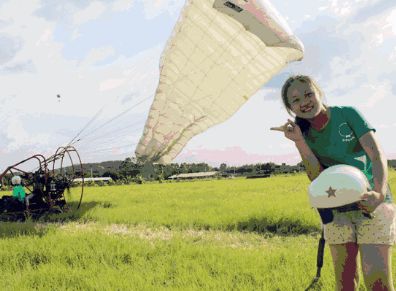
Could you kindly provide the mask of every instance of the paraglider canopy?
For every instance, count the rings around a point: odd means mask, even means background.
[[[187,0],[176,25],[163,53],[160,66],[160,80],[142,136],[136,149],[136,157],[141,160],[148,160],[167,164],[172,161],[192,137],[229,118],[255,93],[270,79],[290,62],[303,59],[303,45],[292,33],[285,21],[268,1],[264,0],[243,1],[239,0],[228,1],[212,0]]]

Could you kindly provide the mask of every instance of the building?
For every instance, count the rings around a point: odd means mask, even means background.
[[[96,182],[100,181],[107,182],[112,181],[112,178],[110,177],[91,177],[87,178],[84,178],[84,183],[91,182]],[[82,182],[82,178],[75,178],[73,181],[73,182],[80,183]]]
[[[168,179],[173,180],[181,180],[194,179],[213,178],[219,176],[219,172],[215,171],[210,171],[212,172],[205,172],[189,173],[185,173],[173,175],[169,177],[168,178]]]

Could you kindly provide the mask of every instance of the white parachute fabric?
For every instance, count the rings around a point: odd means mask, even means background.
[[[171,162],[193,136],[203,132],[210,127],[226,120],[231,116],[256,92],[272,77],[290,62],[303,59],[303,47],[300,41],[294,36],[284,20],[267,0],[235,0],[231,1],[217,0],[187,0],[180,17],[166,46],[161,58],[159,83],[142,136],[136,149],[136,156],[141,159],[167,163]]]

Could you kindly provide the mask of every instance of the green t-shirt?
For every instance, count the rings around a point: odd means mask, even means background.
[[[327,125],[322,129],[318,131],[310,127],[305,136],[305,140],[321,164],[325,168],[339,164],[345,164],[357,167],[365,174],[372,188],[374,187],[372,168],[372,162],[364,150],[359,142],[359,138],[371,130],[375,132],[375,130],[364,118],[357,110],[352,107],[341,107],[335,106],[329,107],[330,113],[330,119]],[[391,202],[392,200],[390,193],[386,195],[385,202]]]
[[[24,201],[26,194],[24,189],[23,186],[19,185],[15,185],[17,186],[13,186],[12,198],[13,197],[21,202],[25,202]]]

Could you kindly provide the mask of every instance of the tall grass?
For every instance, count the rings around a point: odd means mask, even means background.
[[[306,192],[309,181],[303,174],[252,180],[241,179],[98,187],[88,187],[80,210],[44,218],[40,221],[28,221],[24,223],[0,223],[0,290],[283,290],[304,290],[310,283],[315,273],[317,240],[320,226],[318,214],[309,206]],[[333,273],[330,255],[326,247],[321,283],[315,290],[334,290]],[[396,172],[390,171],[390,187],[396,190]],[[79,192],[72,192],[69,203],[76,203]]]
[[[163,226],[173,229],[184,229],[188,228],[269,232],[280,234],[301,234],[319,231],[319,219],[314,209],[310,208],[306,191],[309,181],[302,175],[294,175],[261,179],[252,180],[244,179],[200,181],[187,182],[121,186],[101,187],[91,187],[86,189],[84,200],[97,203],[93,208],[92,204],[83,204],[80,219],[86,221],[93,221],[105,223],[120,223],[132,225],[143,224],[150,226]],[[63,215],[57,218],[64,219]]]
[[[315,271],[312,265],[315,259],[315,241],[302,236],[285,239],[274,238],[263,240],[254,235],[249,238],[252,242],[250,247],[219,242],[215,245],[212,241],[199,240],[194,236],[186,236],[178,232],[168,239],[158,238],[143,239],[123,234],[106,234],[97,230],[70,232],[50,228],[44,235],[23,235],[1,240],[0,257],[0,290],[161,290],[165,289],[178,290],[297,290],[307,286]],[[326,270],[323,282],[331,281],[328,254],[326,254]],[[260,243],[255,244],[254,239],[260,239]],[[217,233],[220,238],[223,234]]]

